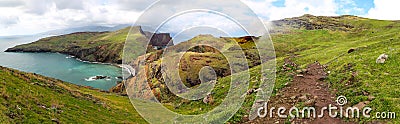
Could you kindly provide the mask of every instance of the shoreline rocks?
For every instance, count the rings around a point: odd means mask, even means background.
[[[94,76],[84,80],[89,81],[101,80],[105,79],[106,80],[111,80],[111,77],[107,76],[100,75]]]

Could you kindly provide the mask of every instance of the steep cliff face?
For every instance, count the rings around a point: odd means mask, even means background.
[[[323,30],[342,31],[354,31],[352,30],[357,29],[361,28],[349,22],[353,22],[356,20],[363,20],[365,19],[360,17],[347,15],[339,16],[330,16],[332,17],[326,16],[315,16],[307,14],[304,15],[299,17],[287,18],[279,20],[273,21],[272,22],[273,29],[272,32],[276,31],[280,31],[280,29],[297,29],[314,30],[325,29]]]
[[[196,87],[201,83],[199,75],[198,75],[201,69],[206,66],[213,68],[216,74],[217,78],[222,78],[231,75],[231,71],[229,63],[226,56],[234,57],[230,59],[236,59],[244,52],[249,68],[259,65],[261,63],[255,45],[257,37],[248,37],[228,38],[230,37],[217,38],[210,35],[201,35],[191,39],[191,40],[172,46],[168,49],[182,55],[181,58],[173,58],[180,56],[169,56],[173,59],[179,60],[179,65],[178,69],[180,78],[186,87]],[[139,58],[130,64],[137,69],[140,60],[145,60],[146,62],[143,68],[138,73],[145,74],[145,77],[135,77],[130,81],[145,78],[152,90],[145,94],[155,93],[164,95],[156,95],[159,101],[167,102],[179,99],[169,91],[164,81],[161,70],[163,60],[161,57],[165,56],[163,49],[137,57]],[[213,44],[215,48],[205,45],[195,45],[204,41]],[[183,50],[188,46],[196,46],[185,51]],[[239,43],[240,48],[233,45],[233,44]],[[202,75],[208,77],[211,75]],[[127,82],[128,84],[133,82]],[[223,53],[224,52],[230,52],[228,53]]]
[[[112,63],[121,63],[122,59],[121,55],[126,35],[128,34],[129,28],[127,28],[114,32],[81,32],[64,35],[44,38],[32,43],[21,45],[11,48],[7,49],[6,52],[56,52],[71,55],[76,57],[81,60],[93,62]]]
[[[139,42],[146,43],[150,38],[146,35],[153,36],[151,40],[150,45],[155,46],[172,46],[171,38],[168,33],[162,34],[156,34],[152,35],[152,33],[143,31],[140,26],[130,28],[132,27],[128,27],[114,32],[79,32],[65,35],[57,36],[50,37],[41,39],[35,42],[28,44],[21,45],[11,48],[7,49],[6,52],[56,52],[71,55],[85,61],[107,63],[122,64],[122,53],[127,35],[131,33],[132,38]],[[146,48],[135,48],[137,50],[144,49]],[[135,55],[136,57],[140,55]]]

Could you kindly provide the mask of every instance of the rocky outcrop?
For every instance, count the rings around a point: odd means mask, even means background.
[[[282,20],[273,21],[272,23],[274,27],[281,27],[279,28],[285,27],[299,29],[314,30],[323,29],[339,31],[350,31],[356,27],[351,24],[347,23],[346,23],[341,20],[350,19],[356,19],[360,17],[344,15],[346,16],[331,16],[333,17],[325,16],[315,16],[307,14],[304,15],[299,17],[298,17],[282,19]]]
[[[126,95],[125,87],[124,82],[118,82],[117,85],[109,89],[109,92],[118,93],[120,93],[122,95]]]
[[[126,38],[129,32],[138,34],[138,38],[136,38],[136,42],[147,42],[151,37],[150,44],[151,47],[164,48],[168,46],[172,46],[171,37],[168,33],[158,33],[153,35],[153,33],[143,31],[140,26],[131,28],[129,27],[117,31],[111,32],[81,32],[73,33],[65,35],[55,36],[41,39],[35,42],[28,44],[21,45],[11,48],[7,49],[6,52],[55,52],[74,56],[79,59],[84,61],[105,63],[122,64],[122,53],[124,46]],[[143,50],[146,48],[142,48]]]
[[[118,42],[107,39],[101,40],[88,40],[110,33],[108,32],[79,32],[65,35],[50,37],[41,39],[35,42],[28,44],[21,45],[11,48],[7,49],[6,52],[54,52],[71,55],[81,60],[85,61],[107,63],[122,63],[121,53],[123,48],[124,42]]]
[[[79,59],[85,61],[93,62],[110,63],[115,63],[119,64],[122,63],[122,59],[120,56],[123,46],[123,44],[117,44],[116,47],[111,48],[111,45],[103,45],[95,47],[87,48],[83,48],[79,46],[74,46],[68,47],[63,50],[55,50],[50,48],[36,47],[30,47],[24,48],[16,47],[7,49],[5,52],[54,52],[71,55],[74,56]]]
[[[249,36],[245,37],[231,38],[225,37],[217,38],[207,35],[200,35],[190,40],[176,45],[171,47],[177,53],[181,53],[183,54],[179,61],[179,67],[178,67],[180,79],[185,86],[190,87],[195,87],[202,83],[201,82],[199,75],[198,75],[201,69],[206,66],[213,68],[218,79],[224,77],[231,75],[231,71],[229,63],[223,54],[218,50],[212,47],[204,45],[199,45],[192,48],[186,51],[184,51],[185,46],[191,46],[197,42],[197,40],[202,40],[207,39],[208,42],[216,43],[215,46],[222,48],[227,46],[227,51],[224,52],[229,51],[229,56],[235,56],[240,57],[240,54],[244,53],[250,68],[258,65],[261,63],[255,45],[254,40],[258,40],[258,37]],[[163,50],[157,50],[159,51],[152,52],[145,55],[139,56],[136,60],[129,64],[131,66],[138,71],[137,74],[145,74],[139,79],[142,79],[144,75],[147,80],[147,84],[140,84],[143,86],[147,85],[151,88],[157,99],[161,101],[166,101],[175,99],[174,95],[168,88],[164,81],[162,74],[161,63],[163,54]],[[212,96],[210,93],[207,98],[202,101],[208,104],[212,104],[213,102]],[[139,70],[136,66],[141,63],[139,60],[145,60],[144,67]],[[241,48],[238,49],[234,48],[230,48],[235,41],[238,42]],[[110,90],[111,92],[120,91],[120,84],[114,88]],[[212,76],[209,75],[202,75],[207,78]],[[139,75],[130,80],[136,80]],[[223,42],[223,44],[216,44]]]

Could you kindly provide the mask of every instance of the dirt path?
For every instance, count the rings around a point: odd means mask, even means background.
[[[337,106],[335,95],[330,91],[329,92],[328,84],[322,81],[327,77],[327,73],[324,71],[324,67],[317,62],[312,64],[311,64],[305,69],[297,71],[298,74],[294,75],[293,81],[279,91],[275,97],[271,97],[268,103],[268,112],[266,117],[262,118],[258,118],[252,121],[246,122],[247,123],[269,123],[267,124],[276,123],[291,123],[322,124],[336,124],[349,123],[351,122],[346,122],[338,118],[331,118],[326,110],[324,114],[323,118],[313,118],[315,117],[307,118],[302,118],[300,117],[293,119],[278,118],[277,109],[280,107],[284,107],[287,109],[284,115],[289,115],[288,110],[294,106],[299,107],[300,112],[302,109],[298,106],[309,107],[315,107],[317,116],[320,115],[322,107],[327,107],[331,104]],[[269,110],[273,107],[277,108],[273,112],[273,116],[271,119]],[[285,61],[286,64],[295,64],[289,61]]]

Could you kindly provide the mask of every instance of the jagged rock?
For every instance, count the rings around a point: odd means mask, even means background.
[[[119,82],[117,85],[109,89],[110,92],[117,93],[123,93],[125,91],[125,87],[123,82]]]
[[[111,77],[101,75],[97,75],[97,76],[90,77],[90,78],[84,80],[92,81],[90,80],[98,80],[107,79],[111,79]]]
[[[98,75],[100,76],[95,76],[94,80],[95,78],[95,80],[102,79],[111,78],[107,76]]]
[[[371,95],[369,95],[368,98],[369,101],[371,101],[375,99],[375,97]]]
[[[211,94],[207,94],[207,96],[203,99],[203,103],[208,104],[212,104],[213,102],[213,98]]]
[[[388,55],[384,54],[382,54],[376,59],[376,63],[381,64],[386,63],[384,62],[388,59]]]
[[[348,53],[351,53],[355,51],[356,50],[352,48],[348,50]]]

